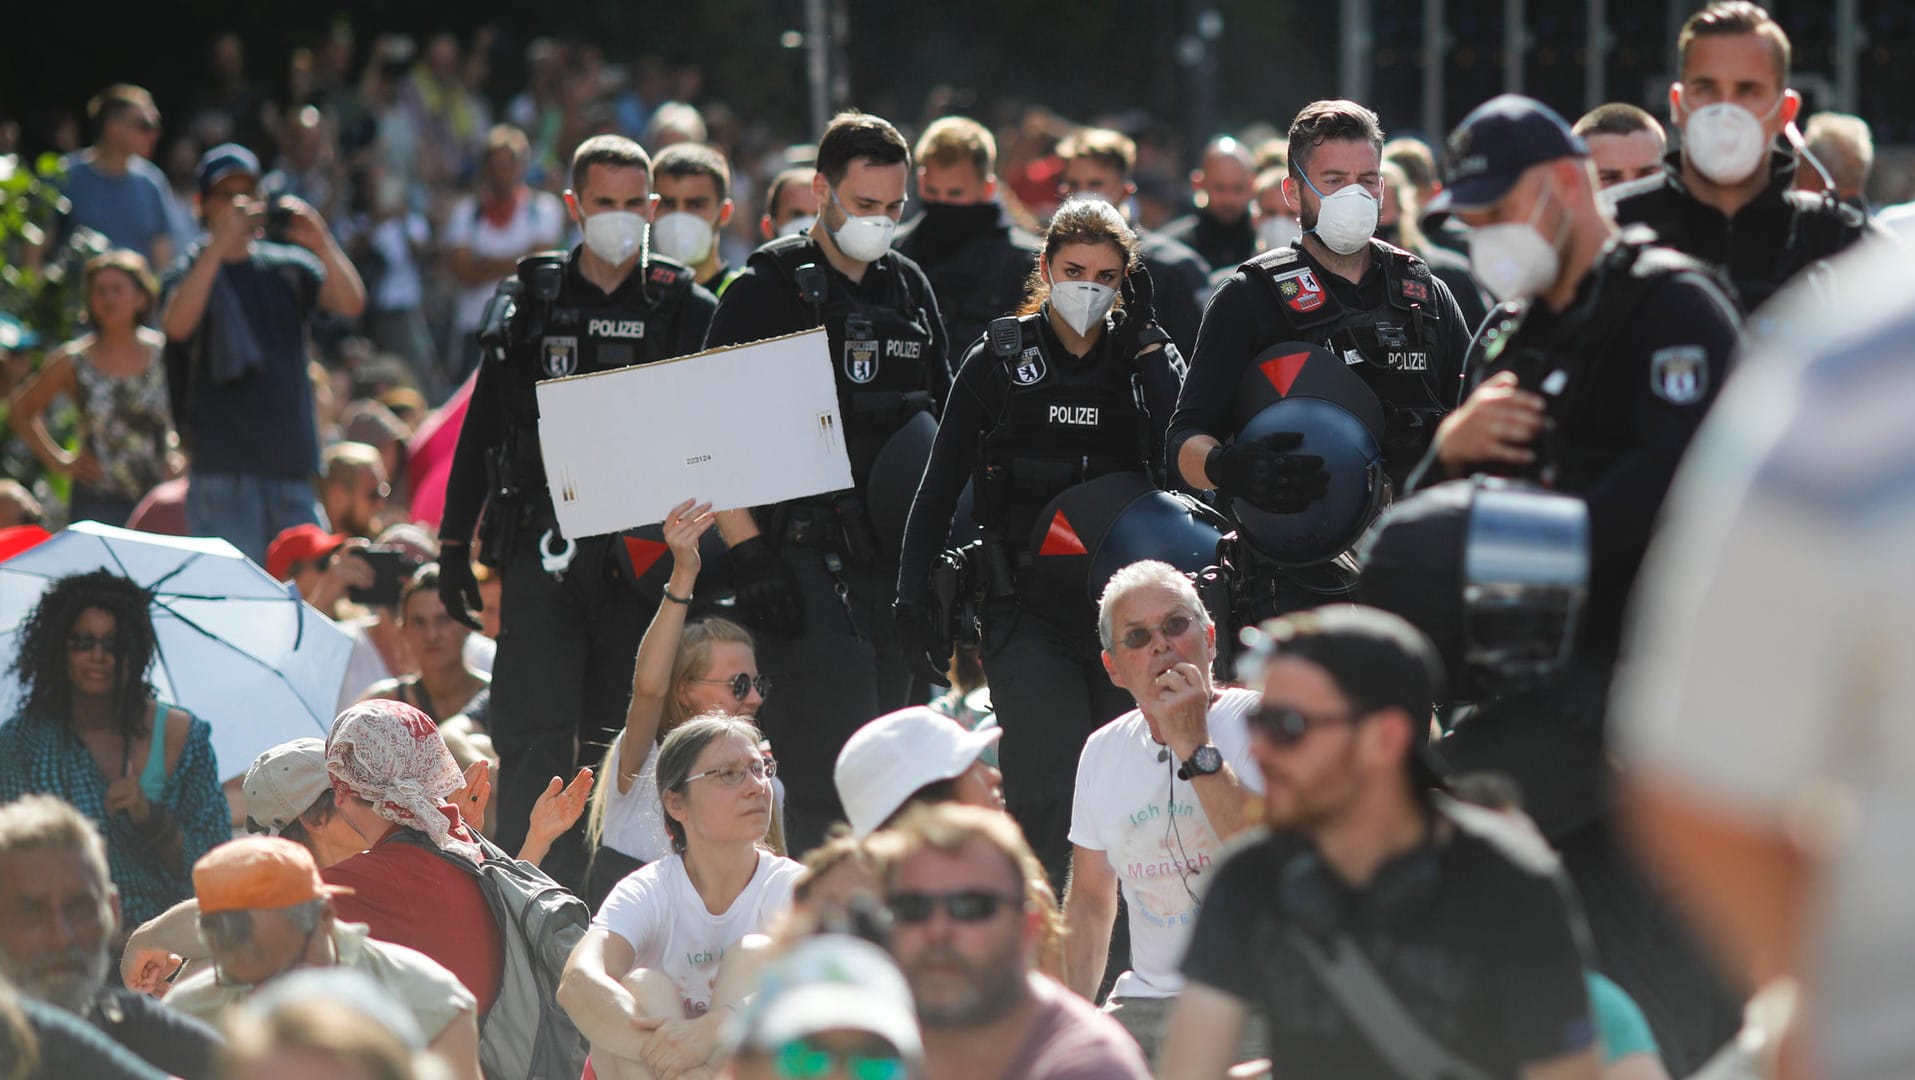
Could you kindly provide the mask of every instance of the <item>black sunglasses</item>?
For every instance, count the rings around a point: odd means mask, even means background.
[[[1155,633],[1160,631],[1167,641],[1180,638],[1191,629],[1196,620],[1192,615],[1180,613],[1169,616],[1158,628],[1138,626],[1127,631],[1118,641],[1129,650],[1139,650],[1149,646]]]
[[[689,679],[688,682],[721,685],[727,685],[737,701],[742,703],[749,697],[751,690],[755,687],[761,697],[768,697],[773,683],[770,677],[762,674],[755,677],[740,673],[728,679]]]
[[[1309,716],[1290,707],[1259,706],[1247,716],[1249,726],[1280,746],[1293,746],[1302,742],[1313,729],[1355,723],[1368,714],[1352,711],[1333,716]]]
[[[69,651],[75,653],[90,653],[96,649],[103,649],[109,653],[117,653],[117,638],[113,635],[96,636],[85,632],[74,632],[69,635],[66,643]]]
[[[972,923],[990,921],[1002,906],[1022,906],[1024,899],[982,890],[962,890],[941,894],[914,892],[894,893],[887,898],[887,906],[896,922],[904,924],[918,924],[929,921],[940,906],[954,921]]]

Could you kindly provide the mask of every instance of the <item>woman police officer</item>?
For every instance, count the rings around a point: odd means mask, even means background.
[[[1065,597],[1041,593],[1031,569],[1055,544],[1082,554],[1077,538],[1052,531],[1034,545],[1031,538],[1046,505],[1068,488],[1111,473],[1130,472],[1158,478],[1166,426],[1180,386],[1184,361],[1150,317],[1149,278],[1140,265],[1137,236],[1113,207],[1097,198],[1066,201],[1052,219],[1019,316],[1001,319],[965,353],[906,525],[901,562],[898,615],[907,654],[939,682],[949,655],[929,611],[931,565],[944,548],[964,481],[973,480],[984,566],[997,566],[996,579],[982,582],[983,662],[1003,736],[1001,758],[1007,804],[1056,878],[1068,863],[1068,827],[1074,769],[1086,736],[1132,704],[1102,670],[1094,613],[1081,587]]]

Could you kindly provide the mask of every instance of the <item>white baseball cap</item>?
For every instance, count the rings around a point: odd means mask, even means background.
[[[841,750],[834,769],[834,782],[855,836],[862,838],[877,830],[913,793],[930,784],[962,775],[1002,734],[1000,727],[971,732],[955,720],[924,706],[913,706],[877,717],[853,733]]]
[[[242,787],[247,824],[252,831],[279,835],[308,809],[330,785],[325,758],[325,742],[317,737],[306,737],[279,744],[261,753],[247,770]]]
[[[732,1047],[772,1052],[788,1043],[828,1030],[867,1031],[888,1041],[906,1061],[914,1065],[922,1061],[922,1048],[912,997],[907,983],[885,951],[862,939],[842,934],[821,934],[801,940],[765,968],[753,997],[740,1013],[731,1031]]]

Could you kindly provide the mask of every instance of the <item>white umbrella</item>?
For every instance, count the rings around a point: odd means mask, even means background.
[[[301,736],[326,737],[353,642],[344,631],[301,599],[292,585],[278,582],[224,539],[172,537],[126,530],[87,520],[0,564],[0,658],[16,656],[21,626],[53,579],[104,568],[124,576],[153,592],[152,615],[158,648],[151,679],[159,698],[208,721],[222,779],[242,775],[260,751]],[[14,715],[22,690],[10,673],[0,674],[0,721]]]

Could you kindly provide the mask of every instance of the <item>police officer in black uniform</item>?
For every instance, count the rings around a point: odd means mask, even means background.
[[[1790,42],[1765,9],[1746,0],[1712,5],[1689,17],[1678,38],[1680,81],[1671,87],[1671,109],[1683,133],[1682,146],[1666,154],[1664,177],[1626,186],[1634,192],[1616,203],[1616,221],[1649,225],[1663,244],[1715,265],[1728,276],[1743,312],[1752,313],[1797,273],[1843,250],[1870,229],[1862,213],[1828,193],[1791,190],[1799,159],[1786,138],[1801,107],[1801,96],[1788,87]]]
[[[785,769],[789,843],[792,852],[804,852],[843,814],[831,779],[837,752],[849,734],[876,714],[905,705],[911,676],[890,625],[897,575],[896,553],[881,549],[866,501],[869,470],[892,437],[921,413],[937,414],[949,388],[948,345],[932,288],[916,263],[889,248],[903,207],[911,150],[891,123],[869,114],[845,113],[835,119],[820,138],[813,184],[821,215],[809,232],[776,240],[759,249],[727,287],[707,334],[707,348],[738,344],[823,326],[827,331],[855,487],[847,491],[719,516],[719,529],[731,552],[740,614],[759,634],[759,665],[778,688],[759,717]]]
[[[996,197],[995,142],[988,128],[966,117],[948,116],[931,123],[917,143],[917,186],[925,208],[919,216],[899,226],[895,249],[920,264],[935,290],[949,339],[960,349],[981,337],[990,321],[1016,309],[1038,253],[1038,239],[1014,223],[1008,211]]]
[[[1095,615],[1080,581],[1073,596],[1042,593],[1032,579],[1034,531],[1046,506],[1067,488],[1109,473],[1128,472],[1159,478],[1163,436],[1183,371],[1181,357],[1153,321],[1136,236],[1109,202],[1077,198],[1063,204],[1051,220],[1021,315],[1003,317],[965,353],[906,527],[898,587],[899,630],[926,677],[941,683],[951,638],[934,621],[932,565],[945,548],[962,488],[972,480],[983,544],[968,551],[983,594],[981,655],[1003,737],[999,760],[1009,807],[1054,878],[1061,882],[1069,860],[1069,819],[1077,758],[1089,733],[1133,705],[1102,668]],[[1125,306],[1106,321],[1122,291]]]
[[[1318,458],[1291,452],[1301,439],[1292,433],[1246,442],[1233,441],[1233,415],[1245,371],[1263,349],[1290,340],[1322,345],[1351,367],[1383,403],[1386,423],[1383,451],[1386,473],[1399,485],[1423,455],[1441,417],[1457,401],[1461,366],[1470,333],[1447,286],[1415,255],[1373,238],[1381,195],[1381,132],[1374,112],[1354,102],[1326,99],[1303,108],[1289,128],[1289,192],[1299,206],[1305,236],[1293,245],[1264,252],[1247,262],[1218,288],[1206,313],[1168,437],[1168,468],[1193,490],[1213,490],[1271,512],[1301,512],[1316,497],[1324,483]],[[1247,577],[1237,585],[1241,594],[1270,597],[1276,569],[1254,561],[1237,569]],[[1240,624],[1252,624],[1277,612],[1260,602],[1238,613]]]
[[[1584,499],[1589,515],[1589,586],[1574,654],[1566,672],[1551,683],[1485,700],[1442,744],[1445,761],[1457,771],[1495,770],[1516,778],[1586,901],[1603,969],[1642,1004],[1676,1073],[1695,1067],[1734,1026],[1708,969],[1616,842],[1607,811],[1603,720],[1625,606],[1674,470],[1727,373],[1741,320],[1713,268],[1654,242],[1645,229],[1619,228],[1603,214],[1586,148],[1559,116],[1531,98],[1505,94],[1474,109],[1451,137],[1445,166],[1447,186],[1430,207],[1431,215],[1455,214],[1471,226],[1472,268],[1501,303],[1478,334],[1467,362],[1468,397],[1441,424],[1415,484],[1482,473],[1514,477]]]
[[[582,745],[603,744],[622,722],[637,643],[653,611],[627,583],[634,579],[626,549],[617,536],[565,537],[557,526],[538,441],[535,384],[542,380],[645,363],[698,351],[716,304],[682,264],[644,253],[643,233],[653,210],[649,156],[636,142],[606,134],[584,141],[574,155],[566,203],[585,235],[582,248],[527,257],[493,297],[480,338],[486,350],[452,465],[441,529],[441,595],[450,614],[473,627],[482,604],[470,566],[470,546],[483,509],[481,558],[503,574],[502,625],[493,675],[491,732],[502,761],[496,796],[499,843],[515,849],[523,839],[532,805],[551,777],[571,775]],[[557,871],[571,876],[583,868],[568,864],[561,853]]]

